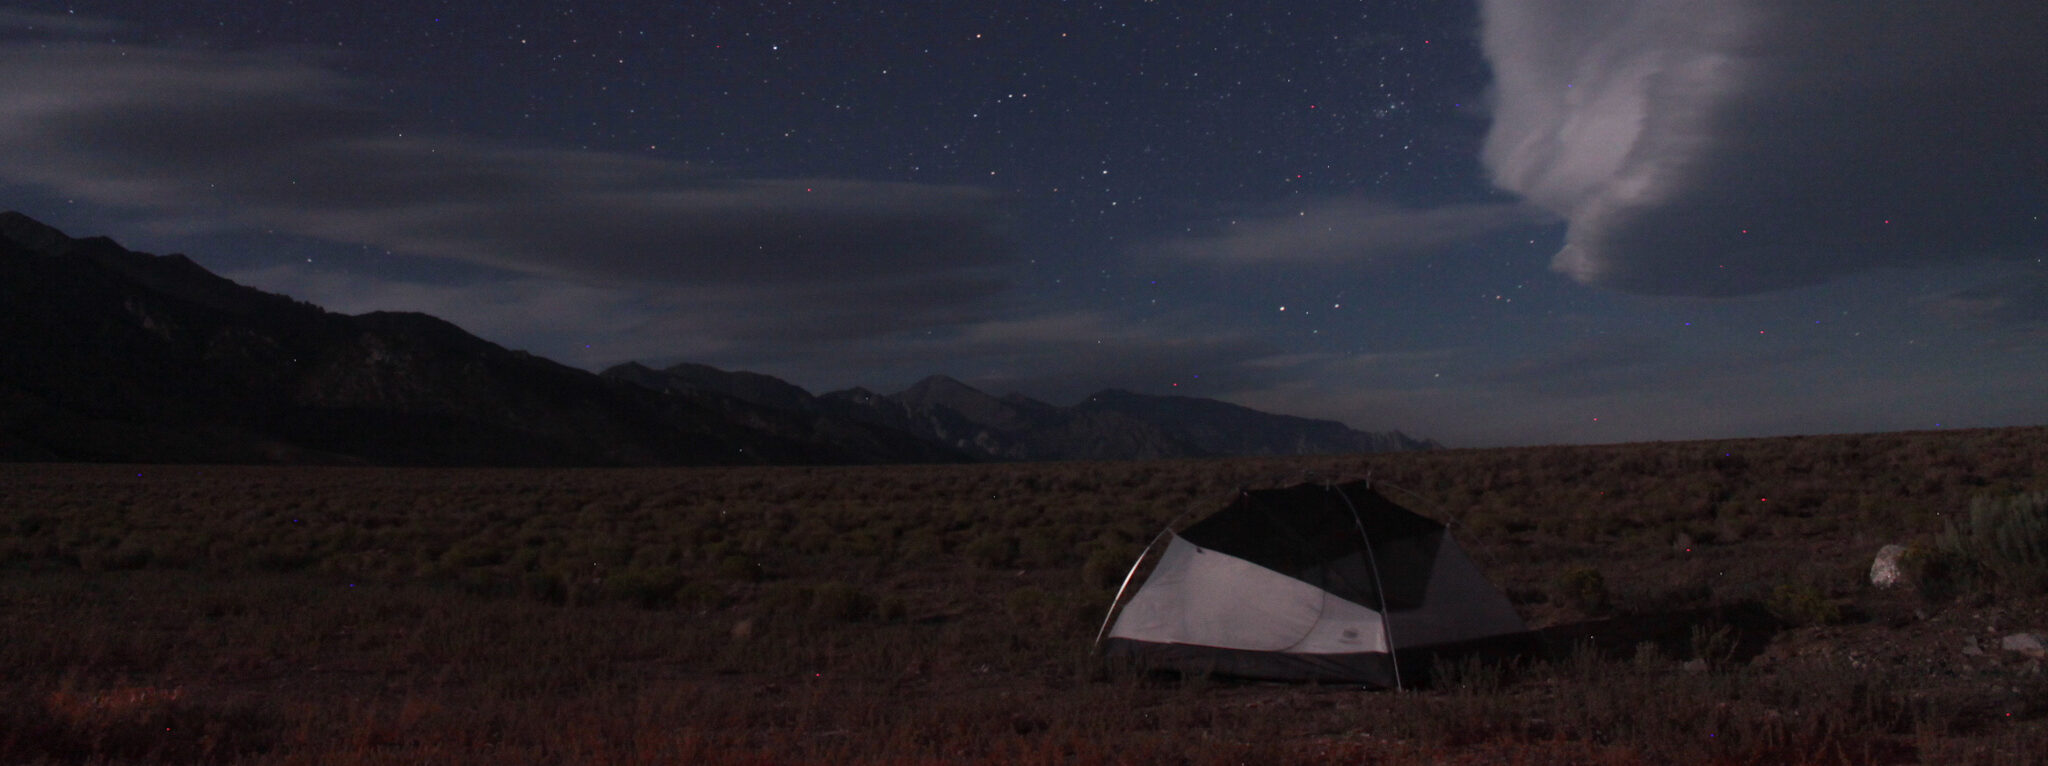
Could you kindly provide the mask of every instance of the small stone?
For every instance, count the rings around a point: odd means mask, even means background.
[[[1709,668],[1707,661],[1701,658],[1695,658],[1682,664],[1681,667],[1684,671],[1692,673],[1701,673],[1706,672]]]
[[[1870,574],[1871,583],[1878,588],[1890,588],[1902,584],[1905,578],[1899,561],[1908,550],[1905,546],[1897,544],[1889,544],[1880,549],[1873,563]]]
[[[2032,633],[2016,633],[2005,636],[2001,641],[2000,647],[2006,651],[2017,652],[2035,659],[2048,658],[2048,646],[2041,635]]]
[[[1964,656],[1981,656],[1985,654],[1979,643],[1978,639],[1974,636],[1970,636],[1965,639],[1965,644],[1961,652]]]

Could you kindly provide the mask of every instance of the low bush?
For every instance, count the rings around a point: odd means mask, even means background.
[[[1937,544],[1932,546],[1917,543],[1909,546],[1899,560],[1901,571],[1920,597],[1929,602],[1940,602],[1949,600],[1957,594],[1961,586],[1961,577],[1958,570],[1962,567],[1960,557]]]
[[[1592,567],[1575,566],[1565,570],[1557,577],[1555,586],[1558,593],[1557,601],[1590,614],[1604,612],[1611,606],[1611,595],[1600,571]]]
[[[605,597],[645,608],[658,608],[674,604],[677,592],[683,581],[682,575],[672,568],[658,567],[634,567],[617,572],[603,580],[602,587]]]
[[[879,621],[890,623],[899,623],[908,619],[909,608],[907,600],[900,596],[892,595],[880,598],[876,610],[876,616]]]
[[[1053,568],[1071,565],[1076,554],[1075,547],[1071,541],[1074,536],[1072,527],[1049,528],[1038,527],[1027,530],[1021,537],[1018,544],[1020,562],[1037,568]]]
[[[119,686],[100,690],[61,689],[44,695],[39,706],[27,699],[14,700],[14,711],[0,718],[13,736],[1,736],[0,755],[38,762],[146,762],[225,763],[272,748],[283,738],[283,726],[275,711],[246,701],[208,701],[177,687]]]
[[[1129,570],[1137,553],[1120,546],[1115,548],[1098,550],[1090,554],[1081,568],[1081,577],[1083,584],[1087,587],[1098,589],[1113,589],[1119,587]]]
[[[752,558],[747,556],[735,554],[721,558],[717,566],[718,575],[729,579],[744,582],[757,582],[765,578],[764,567]]]
[[[709,583],[698,581],[683,584],[674,594],[674,600],[679,608],[694,611],[702,611],[720,608],[726,604],[728,597],[723,590]]]
[[[813,590],[810,608],[810,614],[813,619],[823,622],[860,622],[874,615],[877,606],[875,598],[857,586],[837,581],[820,584]]]
[[[1009,568],[1016,563],[1019,553],[1018,540],[1013,536],[1002,534],[988,534],[975,539],[964,546],[963,552],[970,561],[980,567],[988,569],[998,569]]]
[[[1843,611],[1818,588],[1807,584],[1783,584],[1775,587],[1765,603],[1766,609],[1779,619],[1792,626],[1815,626],[1837,624],[1843,620]]]
[[[755,600],[756,607],[762,612],[769,614],[802,617],[811,609],[815,599],[816,586],[812,584],[788,581],[777,581],[761,587]]]
[[[1945,564],[1966,580],[2027,593],[2048,593],[2048,492],[2032,492],[2003,497],[1977,497],[1972,500],[1967,520],[1962,526],[1950,521],[1937,545]]]
[[[1013,589],[1005,598],[1005,607],[1008,614],[1019,621],[1036,622],[1043,619],[1050,608],[1052,600],[1048,593],[1042,589],[1031,586]]]

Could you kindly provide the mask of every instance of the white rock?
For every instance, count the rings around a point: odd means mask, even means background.
[[[2001,648],[2006,651],[2018,652],[2037,659],[2048,657],[2048,646],[2041,635],[2032,633],[2016,633],[2005,636],[2001,641]]]
[[[1880,588],[1888,588],[1903,584],[1905,577],[1899,561],[1908,549],[1904,545],[1888,544],[1878,552],[1871,569],[1870,578],[1873,585]]]

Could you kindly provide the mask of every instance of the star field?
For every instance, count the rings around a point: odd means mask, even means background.
[[[403,308],[441,315],[493,341],[585,367],[686,360],[766,372],[818,391],[854,385],[891,390],[932,372],[1064,403],[1104,387],[1197,395],[1470,445],[1683,438],[2034,423],[2048,419],[2048,398],[2032,371],[2048,367],[2048,223],[2039,141],[2048,108],[2022,71],[2039,71],[2043,11],[2003,2],[1970,19],[1931,16],[1902,1],[1888,14],[1851,14],[1824,4],[1740,2],[1707,11],[1682,3],[1357,2],[708,3],[232,2],[189,4],[81,0],[0,5],[0,159],[4,206],[141,249],[186,252],[223,275],[348,312]]]

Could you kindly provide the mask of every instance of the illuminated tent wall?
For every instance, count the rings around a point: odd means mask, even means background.
[[[1403,665],[1412,676],[1420,659],[1525,634],[1526,627],[1502,593],[1487,581],[1443,525],[1398,506],[1360,482],[1338,485],[1303,484],[1292,488],[1242,492],[1230,506],[1176,534],[1164,532],[1167,542],[1149,576],[1119,609],[1114,603],[1102,647],[1107,656],[1127,659],[1140,666],[1264,679],[1402,686]]]

